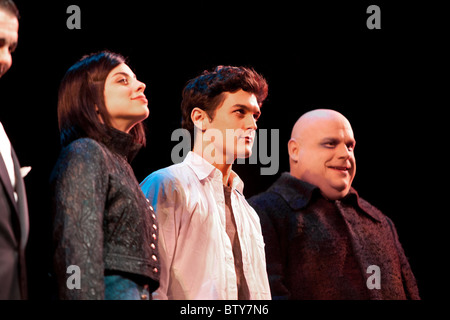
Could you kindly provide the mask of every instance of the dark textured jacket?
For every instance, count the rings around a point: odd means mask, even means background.
[[[151,291],[157,288],[159,277],[159,263],[157,253],[157,231],[156,216],[141,190],[129,163],[141,146],[133,143],[131,135],[113,129],[113,139],[101,143],[88,138],[78,139],[63,149],[52,173],[51,182],[53,193],[54,225],[54,239],[56,247],[54,258],[54,266],[60,299],[104,299],[104,272],[124,272],[135,280],[139,279],[140,284],[148,284]],[[81,289],[69,289],[66,283],[71,274],[66,271],[70,265],[80,266]]]
[[[353,188],[343,200],[331,201],[324,198],[317,187],[292,177],[289,173],[283,173],[281,177],[265,192],[248,199],[260,217],[266,248],[267,267],[273,299],[292,299],[323,300],[340,299],[420,299],[416,282],[392,221],[378,210],[360,197]],[[374,288],[375,274],[372,266],[379,266],[380,288]]]

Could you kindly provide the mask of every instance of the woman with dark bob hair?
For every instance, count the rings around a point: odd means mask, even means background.
[[[56,276],[59,299],[149,299],[159,283],[159,263],[157,253],[157,229],[156,216],[141,190],[131,167],[130,162],[145,143],[144,121],[149,115],[148,102],[144,94],[145,84],[138,80],[121,55],[105,51],[83,57],[68,70],[61,82],[58,98],[58,118],[62,149],[51,176],[52,200],[54,216],[53,235],[55,248],[54,257],[54,271]]]

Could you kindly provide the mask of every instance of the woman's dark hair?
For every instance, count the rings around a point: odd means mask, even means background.
[[[59,88],[58,99],[58,119],[61,143],[64,147],[77,139],[84,137],[88,137],[101,142],[104,138],[110,138],[110,129],[111,125],[110,118],[105,105],[104,93],[105,81],[109,73],[120,64],[126,62],[125,58],[119,54],[106,51],[92,54],[83,57],[68,70],[62,80]],[[146,140],[144,126],[142,121],[133,127],[129,132],[133,137],[135,142],[145,145]],[[103,120],[103,124],[99,118],[99,114]]]
[[[255,94],[258,103],[260,107],[268,95],[268,85],[266,81],[262,76],[252,69],[243,67],[223,66],[217,66],[214,71],[204,71],[203,74],[189,81],[183,90],[181,107],[182,113],[182,127],[188,130],[192,138],[194,133],[194,125],[191,118],[192,110],[197,107],[205,111],[208,115],[210,119],[213,119],[217,108],[222,103],[225,98],[225,92],[233,93],[241,89],[247,92]],[[193,138],[191,140],[193,146]]]

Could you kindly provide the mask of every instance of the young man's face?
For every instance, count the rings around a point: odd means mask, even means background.
[[[215,156],[216,160],[222,158],[223,163],[232,164],[236,158],[246,158],[251,156],[253,144],[257,127],[256,123],[261,113],[255,94],[240,90],[234,93],[225,92],[226,97],[221,105],[217,107],[213,120],[207,124],[206,130],[204,133],[204,138],[212,142],[210,149],[214,148]],[[205,147],[204,152],[208,152]]]

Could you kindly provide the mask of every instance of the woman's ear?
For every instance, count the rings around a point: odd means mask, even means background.
[[[207,115],[205,111],[197,107],[194,107],[191,113],[191,119],[195,127],[202,132],[205,132],[207,128],[209,121],[208,122],[209,117]]]
[[[95,103],[94,107],[95,105],[95,111],[100,122],[100,123],[104,124],[104,121],[102,115],[101,115],[98,107]]]

